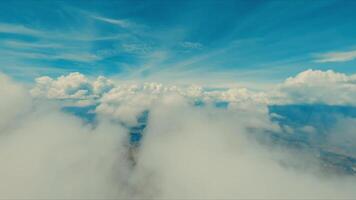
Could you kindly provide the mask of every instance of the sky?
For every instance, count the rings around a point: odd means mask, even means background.
[[[191,82],[224,84],[229,82],[266,83],[274,83],[309,69],[324,70],[331,69],[348,75],[356,72],[355,16],[356,1],[336,1],[332,0],[296,1],[212,1],[208,0],[184,1],[179,0],[161,1],[97,1],[87,0],[65,1],[26,1],[0,2],[0,70],[14,78],[23,82],[33,82],[35,77],[44,76],[55,77],[77,71],[90,77],[102,75],[123,80],[137,80],[167,82]]]

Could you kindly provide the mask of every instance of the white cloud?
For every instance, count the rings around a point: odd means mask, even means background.
[[[102,76],[100,76],[94,81],[89,80],[82,74],[75,72],[70,74],[66,76],[61,76],[56,79],[53,79],[47,76],[37,78],[35,87],[31,90],[31,94],[35,97],[43,97],[51,99],[62,99],[85,100],[94,100],[98,98],[105,93],[112,89],[114,86],[113,82],[109,80]]]
[[[83,75],[79,73],[71,73],[67,76],[61,76],[54,80],[51,78],[46,76],[44,77],[40,77],[36,79],[36,87],[30,92],[35,96],[45,96],[52,99],[65,99],[69,98],[80,99],[84,99],[88,97],[92,94],[92,88],[90,83],[88,79]]]
[[[356,51],[345,51],[343,52],[332,52],[321,54],[316,55],[315,58],[316,58],[315,62],[321,63],[334,62],[343,62],[350,61],[356,59]]]
[[[31,103],[29,100],[30,95],[26,93],[26,89],[22,87],[13,83],[8,77],[0,73],[0,96],[1,94],[0,103],[0,131],[8,124],[12,121],[14,121],[17,116],[21,113],[26,113],[28,108]]]
[[[79,119],[62,113],[57,109],[44,101],[35,103],[22,87],[14,83],[0,73],[0,91],[2,97],[0,101],[0,178],[0,198],[11,199],[29,198],[34,199],[65,199],[82,198],[89,199],[125,197],[125,190],[120,181],[127,180],[128,161],[125,155],[126,148],[124,144],[127,140],[127,132],[119,125],[103,121],[96,127],[84,126]]]
[[[101,95],[108,92],[114,87],[114,83],[110,80],[106,78],[103,76],[99,76],[92,84],[94,94],[98,94]]]
[[[320,179],[307,170],[302,173],[294,170],[281,167],[276,160],[285,160],[296,156],[284,150],[285,154],[280,152],[276,154],[263,148],[247,138],[245,134],[249,134],[248,127],[274,129],[273,125],[259,113],[248,115],[233,111],[203,109],[205,110],[194,109],[175,96],[169,96],[162,99],[162,101],[151,109],[149,125],[138,156],[138,160],[136,168],[137,172],[134,177],[139,185],[145,185],[150,189],[142,191],[148,196],[152,195],[157,198],[170,199],[272,199],[280,198],[287,199],[322,198],[346,198],[353,195],[352,183],[346,180]],[[306,162],[311,161],[301,156],[299,161]],[[342,188],[337,184],[343,184]]]
[[[79,52],[73,51],[68,51],[68,53],[61,53],[49,55],[45,53],[37,53],[21,51],[17,48],[13,49],[7,50],[1,50],[0,52],[10,58],[21,59],[28,59],[47,60],[51,60],[49,61],[58,60],[67,60],[77,62],[92,62],[97,61],[102,59],[103,58],[99,55],[88,53]]]
[[[336,123],[331,129],[327,139],[328,139],[328,143],[332,146],[340,147],[344,147],[346,146],[348,148],[343,148],[349,150],[349,154],[353,156],[356,152],[355,150],[356,144],[356,136],[355,132],[354,127],[356,127],[356,119],[354,118],[350,118],[339,116],[337,119]]]
[[[281,101],[281,103],[320,103],[336,105],[342,105],[346,104],[351,105],[356,105],[356,75],[347,75],[342,73],[338,73],[331,70],[326,71],[314,70],[308,70],[298,74],[294,77],[287,78],[284,83],[280,85],[276,93],[271,93],[269,97],[276,102]]]
[[[40,31],[35,29],[29,28],[25,26],[18,24],[12,24],[0,23],[0,32],[3,33],[19,34],[26,35],[35,36],[39,36],[43,34],[44,33]]]
[[[101,111],[107,110],[113,113],[122,105],[127,109],[125,102],[131,105],[140,113],[164,94],[177,94],[186,98],[192,102],[200,100],[208,104],[221,101],[229,102],[229,108],[245,109],[260,107],[262,111],[269,104],[302,103],[320,103],[336,105],[356,105],[356,75],[348,75],[330,70],[326,71],[314,70],[307,70],[298,74],[294,77],[290,77],[280,84],[265,91],[255,91],[242,87],[232,87],[216,90],[208,90],[202,86],[198,85],[166,85],[159,83],[150,82],[144,83],[138,83],[123,82],[119,85],[115,86],[112,81],[100,76],[94,81],[90,81],[83,75],[79,73],[72,73],[67,76],[62,76],[56,79],[48,77],[41,77],[36,79],[36,85],[30,92],[35,96],[40,96],[53,99],[67,99],[88,100],[98,99],[101,103],[100,107]],[[114,108],[110,108],[110,105],[114,105]],[[114,89],[110,92],[113,87]]]
[[[104,95],[100,100],[100,105],[98,106],[96,111],[101,114],[108,115],[115,118],[119,119],[128,124],[135,124],[137,116],[141,114],[144,111],[150,108],[154,103],[162,94],[164,92],[170,90],[170,88],[163,88],[162,84],[152,83],[148,83],[140,85],[138,84],[121,85],[113,89],[109,92]]]
[[[112,117],[117,118],[129,124],[135,124],[137,116],[144,111],[147,110],[167,95],[176,95],[185,99],[192,104],[196,101],[202,101],[209,106],[216,102],[226,102],[230,103],[230,109],[251,109],[256,110],[257,107],[263,107],[264,112],[265,111],[267,100],[264,94],[250,91],[245,88],[233,88],[221,91],[207,91],[202,87],[196,85],[184,86],[167,86],[157,83],[145,83],[141,84],[137,83],[138,84],[123,84],[116,87],[109,92],[103,95],[97,108],[97,113],[108,115]]]
[[[111,24],[117,25],[121,27],[125,28],[130,26],[130,22],[126,20],[119,19],[115,19],[99,16],[92,15],[94,16],[90,16],[94,19],[104,22]]]
[[[69,53],[61,54],[50,56],[45,56],[47,57],[43,59],[60,60],[66,60],[82,62],[94,62],[102,59],[103,58],[95,54],[87,53],[81,53],[76,52],[74,53]]]
[[[60,44],[53,43],[49,43],[39,42],[40,43],[34,42],[27,42],[12,40],[6,40],[3,42],[5,45],[5,46],[13,48],[23,48],[21,49],[28,48],[28,49],[35,48],[45,49],[48,48],[64,48],[64,46]]]
[[[270,121],[266,113],[253,110],[225,109],[218,109],[211,107],[196,108],[190,104],[190,99],[199,98],[213,99],[220,98],[236,102],[253,101],[258,98],[264,103],[264,97],[244,89],[234,89],[221,95],[207,91],[198,86],[181,87],[149,83],[141,85],[121,85],[104,94],[101,103],[107,104],[109,109],[127,109],[122,116],[133,115],[138,109],[149,108],[149,120],[141,145],[135,149],[129,147],[127,131],[119,124],[107,121],[99,115],[98,122],[95,126],[82,124],[79,119],[63,113],[45,101],[32,101],[23,88],[1,74],[0,79],[0,92],[7,100],[0,99],[0,122],[7,121],[0,124],[0,198],[67,199],[130,199],[134,198],[147,199],[191,199],[195,198],[226,199],[257,199],[303,199],[307,198],[320,199],[328,198],[339,199],[353,198],[356,194],[354,188],[356,182],[355,177],[347,177],[335,175],[331,177],[323,173],[316,159],[302,153],[291,152],[282,147],[264,146],[249,137],[254,133],[263,133],[267,130],[278,131],[279,127]],[[78,91],[88,90],[106,91],[107,80],[99,77],[95,84],[79,73],[74,73],[57,79],[43,77],[37,80],[39,89],[46,97],[53,88],[53,98],[76,97],[84,97],[81,92],[78,96]],[[297,162],[304,167],[284,167]]]

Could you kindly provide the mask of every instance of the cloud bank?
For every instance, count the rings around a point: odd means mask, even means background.
[[[323,170],[323,166],[317,158],[310,156],[311,152],[296,151],[257,140],[255,136],[271,132],[281,132],[280,126],[271,120],[265,106],[275,102],[287,101],[297,91],[302,89],[301,85],[310,85],[310,89],[317,92],[299,93],[306,100],[316,95],[322,101],[334,103],[334,99],[326,98],[326,93],[316,94],[325,83],[338,86],[328,88],[341,90],[338,94],[348,95],[355,84],[354,77],[329,71],[325,72],[309,70],[287,80],[276,88],[275,95],[271,97],[270,93],[252,91],[242,88],[232,88],[221,90],[211,90],[198,86],[166,86],[156,83],[115,85],[102,76],[93,81],[78,73],[53,79],[48,77],[39,77],[30,93],[22,86],[12,81],[4,75],[0,75],[0,91],[3,96],[0,101],[0,198],[84,199],[116,199],[120,198],[185,199],[201,198],[214,199],[220,198],[231,199],[261,198],[270,199],[298,199],[302,198],[351,199],[356,197],[355,187],[356,181],[355,176],[331,175]],[[98,105],[94,111],[99,116],[96,124],[84,124],[81,119],[62,112],[59,106],[51,101],[65,101],[69,99],[80,102],[86,98]],[[135,125],[139,114],[149,109],[149,116],[140,146],[132,146],[129,142],[129,131],[124,124]],[[228,102],[227,109],[220,109],[213,105],[220,102]],[[335,103],[353,103],[351,99],[342,98]],[[355,122],[351,120],[346,123],[350,126]],[[205,106],[197,106],[199,102],[203,102]]]
[[[110,108],[110,112],[114,112],[118,105],[124,105],[126,100],[135,107],[143,107],[139,111],[145,109],[152,104],[154,99],[158,99],[160,96],[168,94],[177,94],[185,97],[193,101],[203,101],[204,103],[221,102],[229,102],[230,107],[236,106],[244,109],[260,105],[277,104],[294,104],[303,103],[337,105],[356,105],[356,75],[348,75],[330,70],[324,71],[310,69],[297,74],[296,76],[287,78],[283,83],[277,84],[274,88],[263,91],[256,91],[241,87],[217,88],[219,89],[209,88],[199,85],[165,85],[153,82],[141,83],[123,83],[116,85],[110,79],[100,76],[94,81],[90,80],[80,73],[71,73],[66,76],[60,76],[56,80],[46,76],[37,78],[35,86],[31,91],[32,96],[36,97],[52,99],[64,99],[82,102],[88,101],[87,104],[94,103],[101,103],[103,109],[107,109],[108,104],[115,104],[114,108]]]

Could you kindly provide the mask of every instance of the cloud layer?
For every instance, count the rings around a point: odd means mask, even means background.
[[[115,104],[111,111],[112,113],[120,105],[124,105],[126,101],[136,107],[142,106],[141,111],[151,105],[155,99],[165,94],[176,94],[181,95],[193,101],[202,101],[206,103],[219,102],[228,102],[231,107],[235,106],[246,109],[250,106],[273,104],[290,104],[303,103],[339,105],[356,105],[356,75],[348,75],[330,70],[325,71],[315,70],[307,70],[298,74],[294,77],[290,77],[282,83],[277,85],[273,88],[265,91],[256,91],[241,87],[213,89],[198,85],[190,85],[186,86],[178,85],[165,85],[158,83],[151,82],[145,83],[123,83],[119,85],[115,85],[112,81],[104,77],[100,76],[94,81],[89,80],[83,75],[79,73],[71,73],[66,76],[60,76],[56,80],[46,76],[37,78],[35,87],[30,91],[34,97],[43,97],[51,99],[68,99],[82,101],[87,100],[87,103],[96,103],[100,102],[103,110],[108,110],[108,104]]]
[[[291,90],[300,90],[304,87],[318,85],[316,92],[326,83],[337,85],[337,89],[345,89],[340,94],[350,94],[349,86],[354,88],[354,77],[329,71],[325,72],[309,70],[287,80],[276,89],[276,96],[271,96],[264,92],[256,92],[241,88],[234,88],[221,90],[211,90],[197,86],[166,86],[154,83],[113,85],[111,81],[101,77],[93,81],[78,73],[53,79],[48,77],[37,78],[35,87],[30,93],[22,86],[12,81],[4,75],[0,75],[0,91],[4,97],[0,101],[0,175],[0,198],[28,198],[63,199],[83,198],[87,199],[150,198],[178,199],[207,198],[211,199],[222,198],[239,199],[243,198],[290,199],[313,198],[354,198],[356,194],[354,188],[356,181],[354,176],[331,175],[325,172],[318,159],[311,156],[311,152],[296,151],[280,146],[274,146],[267,142],[261,142],[253,136],[271,132],[282,132],[279,125],[270,120],[265,106],[284,96],[289,98],[294,94]],[[79,102],[88,98],[98,105],[95,111],[99,120],[94,124],[85,124],[78,118],[62,112],[57,104],[52,104],[52,100],[61,101],[69,99]],[[138,116],[145,110],[149,110],[149,117],[140,146],[129,145],[129,132],[124,124],[135,124]],[[215,102],[229,102],[227,109],[216,109]],[[318,97],[327,102],[334,102],[321,93]],[[317,93],[301,93],[309,98]],[[345,126],[341,123],[334,131],[338,131]],[[196,106],[199,101],[204,101],[204,106]],[[354,124],[353,120],[345,122],[350,126]]]

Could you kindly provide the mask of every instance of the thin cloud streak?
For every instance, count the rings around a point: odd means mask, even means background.
[[[316,55],[316,60],[313,61],[319,63],[337,62],[344,62],[351,61],[355,59],[356,59],[356,50],[354,50],[352,51],[332,52],[331,52],[323,54]]]
[[[90,16],[94,19],[104,22],[120,26],[124,28],[126,28],[130,26],[130,22],[129,22],[126,20],[116,19],[108,18],[100,16]]]
[[[35,29],[29,28],[23,25],[19,24],[18,24],[0,23],[0,33],[18,34],[22,35],[37,36],[42,36],[43,34],[44,33],[40,31]]]

